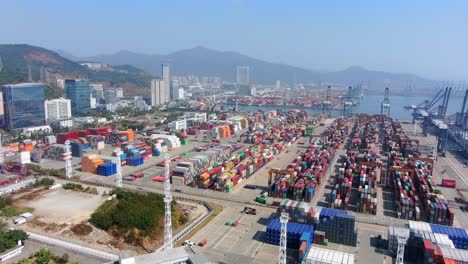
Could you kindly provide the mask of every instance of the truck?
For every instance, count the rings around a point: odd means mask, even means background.
[[[254,208],[249,207],[245,207],[243,211],[245,214],[256,215],[257,213],[256,209]]]
[[[203,247],[207,244],[207,240],[205,239],[204,239],[198,243],[198,246]]]
[[[137,178],[143,178],[144,177],[144,173],[142,172],[137,172],[139,173],[135,173],[131,174],[132,177]]]
[[[446,179],[442,179],[442,186],[448,188],[456,188],[456,180],[452,179],[444,178]]]
[[[195,243],[189,240],[185,240],[182,244],[182,246],[188,246],[192,247],[196,244]]]

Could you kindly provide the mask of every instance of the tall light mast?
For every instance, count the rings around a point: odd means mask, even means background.
[[[3,165],[4,161],[4,154],[1,135],[0,133],[0,165]]]
[[[115,157],[116,163],[116,175],[115,180],[116,188],[121,188],[123,187],[122,176],[122,171],[121,160],[120,155],[117,155],[116,159]]]
[[[287,225],[289,218],[289,214],[287,213],[282,213],[280,217],[281,229],[280,243],[279,250],[278,264],[286,264],[287,256]]]
[[[164,250],[170,249],[173,247],[172,238],[172,229],[171,208],[172,196],[171,191],[170,174],[169,170],[170,162],[170,158],[169,154],[166,153],[165,157],[164,155],[165,161],[165,171],[164,194],[165,211],[164,244]]]
[[[65,159],[65,175],[67,179],[71,179],[72,177],[72,166],[71,162],[72,156],[70,149],[70,142],[68,139],[65,143],[66,148]]]

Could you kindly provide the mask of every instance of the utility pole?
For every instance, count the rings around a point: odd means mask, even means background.
[[[164,242],[164,250],[171,249],[173,248],[172,233],[172,229],[171,208],[172,196],[171,191],[170,174],[169,170],[170,162],[170,158],[169,154],[166,153],[165,158],[165,171],[164,194],[165,211]]]
[[[287,256],[287,226],[289,218],[289,214],[287,213],[282,213],[280,217],[281,229],[280,244],[279,251],[278,264],[286,264]]]

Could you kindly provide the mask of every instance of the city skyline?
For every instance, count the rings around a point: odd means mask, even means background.
[[[270,2],[266,5],[261,1],[214,1],[188,2],[144,1],[139,5],[116,1],[110,7],[105,0],[101,2],[81,1],[77,3],[65,3],[49,0],[38,3],[29,1],[4,2],[5,9],[10,10],[0,20],[1,24],[14,24],[15,28],[1,27],[0,32],[4,43],[24,43],[68,51],[78,56],[86,56],[111,53],[124,50],[148,54],[164,54],[200,45],[222,51],[234,51],[264,60],[289,64],[309,69],[326,70],[337,70],[356,65],[379,71],[415,73],[427,78],[440,79],[468,79],[465,70],[468,66],[468,59],[464,49],[468,44],[468,38],[462,34],[467,19],[463,12],[468,7],[466,2],[460,1],[443,2],[425,1],[378,3],[363,1],[348,3],[310,3],[304,0],[292,3]],[[86,15],[87,20],[73,21],[65,19],[67,8],[72,8],[77,16]],[[29,21],[40,20],[46,31],[32,29]],[[170,19],[169,14],[183,15],[183,20]],[[83,41],[83,34],[96,41],[90,42]],[[27,21],[22,21],[17,14],[30,17]],[[160,10],[156,19],[153,12]],[[169,23],[157,23],[168,19]],[[169,36],[163,39],[154,36]],[[66,23],[55,23],[58,19]],[[126,16],[133,19],[119,19]]]

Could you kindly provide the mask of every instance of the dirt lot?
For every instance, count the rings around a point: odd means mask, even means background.
[[[111,190],[104,188],[97,188],[99,195],[69,190],[60,189],[49,190],[44,189],[27,192],[17,196],[15,206],[22,208],[32,208],[35,219],[21,226],[22,229],[40,234],[62,239],[69,242],[80,244],[102,250],[115,253],[123,249],[130,249],[140,253],[146,250],[126,244],[104,231],[91,226],[87,222],[95,210],[106,200],[107,196],[103,196],[102,194]],[[196,219],[206,212],[206,208],[202,205],[183,202],[179,202],[179,207],[188,216],[190,220],[186,225]],[[163,239],[151,241],[151,244],[157,248]],[[81,232],[75,233],[83,229],[77,229],[77,225],[87,230],[83,233]],[[182,230],[185,225],[174,230],[174,234]]]
[[[20,207],[26,207],[33,208],[35,217],[39,220],[45,223],[66,224],[77,224],[90,218],[90,215],[104,202],[106,197],[101,195],[105,190],[102,188],[98,189],[100,195],[90,194],[71,190],[58,189],[46,191],[34,199],[29,200],[25,199],[18,201],[17,205]]]

